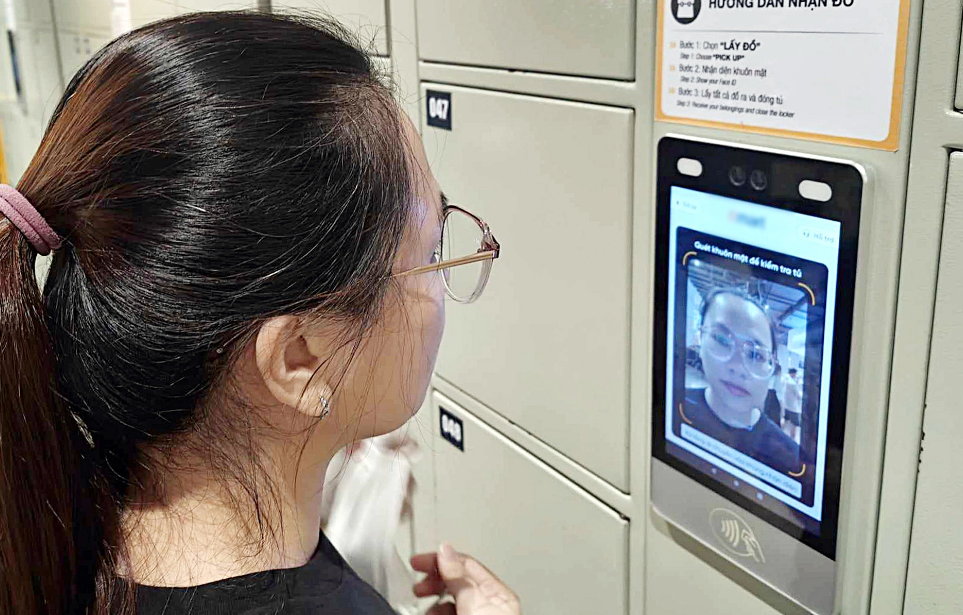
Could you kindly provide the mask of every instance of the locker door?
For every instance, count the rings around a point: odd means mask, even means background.
[[[924,433],[916,495],[905,603],[905,613],[963,613],[963,534],[960,530],[960,520],[963,515],[963,483],[960,472],[959,451],[963,436],[963,411],[961,407],[960,376],[963,372],[963,243],[963,153],[951,153],[948,179],[936,301],[923,428]]]
[[[177,8],[175,3],[170,0],[133,0],[130,5],[131,27],[135,29],[154,21],[171,17],[177,14]]]
[[[34,63],[32,68],[36,72],[29,77],[35,84],[36,104],[27,108],[32,120],[39,122],[41,134],[45,128],[56,107],[63,92],[63,86],[58,67],[58,60],[54,33],[51,29],[43,28],[36,28],[30,34]]]
[[[486,91],[427,84],[424,91],[443,91],[451,95],[451,131],[423,124],[423,139],[437,178],[452,203],[464,207],[487,220],[503,248],[502,256],[494,263],[488,288],[478,302],[467,306],[450,302],[447,312],[448,322],[436,373],[497,412],[509,418],[623,491],[628,492],[628,370],[633,114],[631,110]]]
[[[289,11],[327,14],[334,17],[361,38],[363,45],[371,45],[376,54],[386,57],[389,53],[389,39],[386,0],[273,0],[271,9],[275,12]]]
[[[242,10],[251,10],[257,8],[257,0],[176,0],[178,8],[180,13],[185,13],[201,11]]]
[[[528,0],[524,2],[512,2],[484,0],[417,0],[417,27],[420,58],[431,61],[629,80],[634,78],[635,1],[630,0]]]
[[[443,411],[447,421],[462,421],[458,427],[446,426],[460,435],[464,451],[439,439],[435,450],[437,537],[478,558],[519,594],[524,613],[562,615],[583,615],[590,613],[617,615],[627,612],[628,546],[628,521],[565,478],[481,422],[450,399],[436,392],[433,396],[436,434],[442,431],[440,416]]]

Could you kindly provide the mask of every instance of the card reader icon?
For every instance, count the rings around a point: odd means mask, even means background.
[[[761,545],[752,529],[741,516],[732,511],[722,508],[717,508],[710,513],[710,523],[713,533],[726,550],[733,554],[743,558],[750,558],[762,564],[766,561]]]

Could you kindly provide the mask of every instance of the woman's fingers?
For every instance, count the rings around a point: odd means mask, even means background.
[[[410,561],[414,570],[425,573],[425,577],[413,586],[413,591],[417,597],[424,597],[434,595],[440,595],[445,592],[446,588],[438,570],[436,553],[425,553],[413,556]]]
[[[413,586],[416,597],[423,597],[448,593],[455,599],[455,604],[465,612],[457,612],[454,605],[443,604],[435,605],[425,615],[470,615],[485,613],[491,615],[517,615],[521,612],[519,600],[512,590],[483,565],[473,558],[456,551],[449,545],[443,544],[437,554],[420,554],[412,557],[411,563],[416,570],[426,573],[425,577]]]
[[[447,602],[434,605],[427,611],[425,615],[457,615],[454,603]]]
[[[425,573],[437,572],[437,553],[433,552],[428,553],[416,554],[410,558],[410,562],[414,570]]]
[[[437,565],[440,576],[449,592],[457,599],[460,592],[473,587],[473,580],[467,576],[465,564],[466,556],[456,552],[450,545],[442,544],[439,550],[437,560]]]
[[[429,575],[414,585],[413,590],[415,595],[420,598],[435,595],[441,595],[447,590],[444,582],[436,573]]]

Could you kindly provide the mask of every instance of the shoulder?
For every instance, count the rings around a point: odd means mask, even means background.
[[[265,587],[258,593],[253,593],[247,588],[220,587],[216,596],[204,588],[151,588],[146,592],[138,592],[138,615],[251,615],[397,615],[388,603],[372,588],[353,574],[346,574],[342,583],[332,591],[324,591],[319,587],[293,585]]]
[[[396,615],[386,600],[353,571],[323,534],[315,553],[307,564],[298,568],[267,571],[223,580],[199,586],[183,588],[169,588],[137,586],[138,615]]]
[[[709,407],[707,402],[704,388],[693,388],[685,390],[685,415],[692,423],[701,424],[707,421],[714,422],[713,419],[717,420],[715,415]]]
[[[768,416],[763,414],[757,424],[755,430],[769,439],[774,440],[781,444],[791,444],[796,447],[795,442]]]
[[[687,388],[685,391],[685,401],[688,406],[701,409],[704,408],[708,408],[704,388]]]
[[[794,464],[799,455],[799,445],[791,438],[773,421],[767,416],[763,414],[753,431],[755,436],[766,449],[772,457],[784,458],[787,463]]]

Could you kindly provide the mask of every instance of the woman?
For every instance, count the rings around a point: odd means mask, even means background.
[[[395,430],[412,416],[425,396],[444,324],[444,282],[438,273],[443,202],[416,133],[362,53],[333,24],[244,13],[193,15],[147,26],[110,43],[73,78],[19,187],[0,189],[0,416],[0,612],[9,615],[84,613],[391,613],[386,603],[351,571],[319,531],[322,480],[330,457],[353,441]],[[518,614],[516,597],[476,562],[447,548],[413,558],[415,568],[429,574],[415,589],[421,595],[452,593],[457,603],[437,606],[434,613]],[[42,295],[33,278],[37,252],[54,255]]]
[[[705,388],[691,388],[686,390],[683,419],[703,433],[783,473],[799,471],[799,447],[764,411],[776,365],[775,352],[777,347],[775,329],[764,309],[742,292],[735,290],[719,290],[709,294],[702,304],[699,354],[706,383]]]

